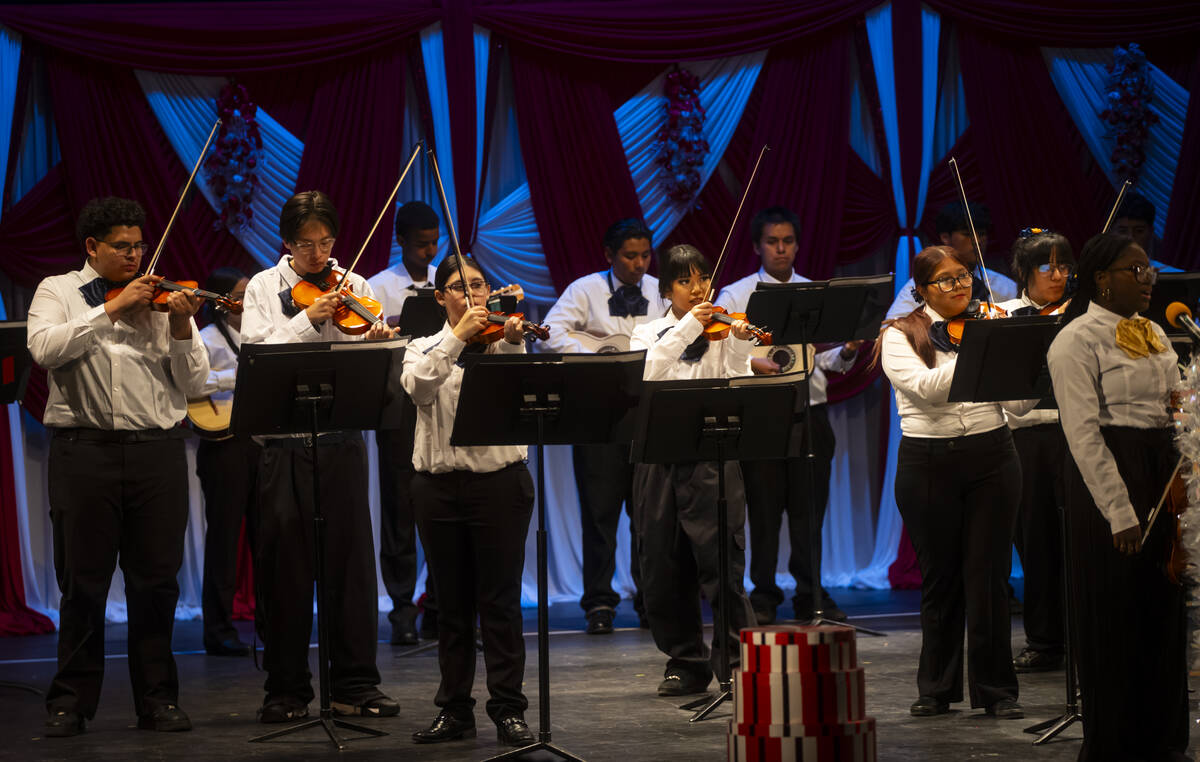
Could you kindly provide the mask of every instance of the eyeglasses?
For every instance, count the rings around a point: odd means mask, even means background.
[[[1126,271],[1131,273],[1136,281],[1140,283],[1150,285],[1155,283],[1160,270],[1156,267],[1138,264],[1120,268],[1109,268],[1107,272]]]
[[[486,293],[489,289],[489,284],[485,281],[481,279],[476,279],[468,282],[467,284],[473,293]],[[462,280],[445,285],[445,290],[452,291],[459,294],[466,294]]]
[[[965,288],[970,286],[973,279],[970,273],[965,272],[956,277],[950,276],[945,276],[941,278],[923,283],[925,286],[936,284],[942,293],[948,293],[953,291],[957,287],[961,287]]]
[[[144,254],[149,248],[149,244],[143,241],[132,243],[125,241],[110,242],[99,239],[99,242],[104,243],[121,255],[125,255],[134,250],[139,255]]]
[[[1049,228],[1041,227],[1026,227],[1018,232],[1019,238],[1024,239],[1037,235],[1050,233],[1052,232]]]
[[[295,241],[292,245],[299,252],[306,255],[311,254],[315,248],[319,248],[323,252],[327,252],[331,251],[337,238],[327,238],[317,242],[306,240]]]
[[[1039,273],[1046,276],[1056,273],[1068,278],[1074,270],[1074,265],[1062,263],[1047,263],[1036,266],[1035,270]]]

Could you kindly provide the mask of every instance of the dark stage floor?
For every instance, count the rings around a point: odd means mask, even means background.
[[[31,760],[226,758],[308,759],[338,754],[319,728],[263,744],[247,744],[248,739],[274,727],[255,722],[263,678],[248,659],[211,658],[202,652],[200,622],[179,622],[175,638],[182,688],[181,703],[194,721],[191,733],[163,734],[136,730],[124,660],[124,626],[110,626],[107,633],[108,664],[101,711],[81,737],[49,740],[40,735],[44,715],[40,696],[8,687],[0,688],[0,758]],[[691,725],[673,701],[654,695],[665,662],[625,601],[621,607],[614,636],[587,636],[580,631],[583,621],[577,606],[562,603],[551,608],[552,742],[587,760],[714,760],[724,758],[728,703],[709,720]],[[858,652],[867,674],[867,710],[877,719],[879,760],[1072,760],[1077,755],[1081,731],[1077,725],[1046,746],[1033,747],[1024,727],[1061,714],[1064,695],[1063,672],[1021,677],[1021,697],[1027,719],[1001,722],[963,705],[942,717],[918,719],[908,715],[908,705],[916,698],[915,671],[920,642],[916,591],[838,591],[834,595],[856,623],[888,632],[887,637],[859,637]],[[483,665],[480,659],[476,683],[478,738],[433,746],[414,746],[409,734],[426,725],[437,714],[432,702],[438,679],[435,649],[396,649],[386,645],[387,623],[382,617],[379,662],[384,690],[402,702],[400,717],[360,721],[389,733],[388,737],[351,739],[344,755],[411,760],[482,760],[502,751],[484,711]],[[0,639],[0,681],[18,681],[44,689],[54,670],[55,636]],[[526,717],[537,731],[536,610],[525,610],[528,652],[525,689],[532,705]],[[1013,620],[1015,647],[1024,642],[1019,618]],[[1200,748],[1200,733],[1193,733],[1193,748]]]

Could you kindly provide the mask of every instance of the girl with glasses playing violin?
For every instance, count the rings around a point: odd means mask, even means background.
[[[925,248],[913,261],[915,291],[922,304],[906,316],[885,322],[875,354],[894,388],[903,436],[899,445],[895,498],[917,555],[922,576],[922,647],[917,677],[919,697],[909,710],[914,717],[947,713],[950,704],[962,700],[964,624],[966,629],[970,703],[999,718],[1021,718],[1017,681],[1012,662],[1007,584],[1012,531],[1020,497],[1020,466],[1005,419],[1004,409],[1026,412],[1034,403],[948,403],[947,399],[957,360],[957,345],[945,342],[945,322],[964,313],[970,300],[971,276],[963,256],[947,246]]]
[[[1064,648],[1062,581],[1063,567],[1059,507],[1063,504],[1062,465],[1067,451],[1056,409],[1035,409],[1023,415],[1008,414],[1008,421],[1022,467],[1022,496],[1014,538],[1025,576],[1024,626],[1027,644],[1013,661],[1018,673],[1048,671],[1062,668]],[[999,304],[1011,316],[1058,314],[1070,298],[1069,280],[1076,263],[1068,239],[1045,228],[1024,228],[1013,245],[1011,269],[1022,289],[1020,297]]]
[[[1169,410],[1171,392],[1179,386],[1178,359],[1161,327],[1138,315],[1148,308],[1156,273],[1143,249],[1127,236],[1103,233],[1087,241],[1079,261],[1078,288],[1047,358],[1065,436],[1071,452],[1065,474],[1070,586],[1073,605],[1073,634],[1083,706],[1087,717],[1079,760],[1122,759],[1183,760],[1189,739],[1186,645],[1187,637],[1183,587],[1169,579],[1163,568],[1176,529],[1162,516],[1151,531],[1143,529],[1179,462]]]
[[[464,352],[525,353],[521,317],[513,316],[503,323],[503,338],[486,344],[470,343],[492,324],[485,303],[490,287],[479,264],[466,255],[462,259],[461,275],[457,255],[450,255],[436,268],[434,297],[446,310],[448,321],[439,333],[412,341],[405,354],[402,382],[417,408],[411,491],[415,518],[438,592],[438,647],[441,682],[434,700],[440,711],[429,728],[412,734],[416,743],[434,743],[475,736],[473,685],[475,669],[475,623],[478,616],[489,694],[487,710],[502,743],[519,747],[534,741],[523,715],[529,703],[522,690],[525,660],[520,603],[525,544],[534,495],[525,446],[450,446],[464,370],[460,359]]]

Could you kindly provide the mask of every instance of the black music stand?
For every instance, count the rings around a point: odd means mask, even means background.
[[[843,343],[848,341],[876,339],[893,297],[894,274],[872,276],[839,278],[829,280],[782,284],[760,283],[750,297],[747,310],[748,321],[772,331],[775,344]],[[826,618],[823,609],[823,588],[820,575],[820,555],[815,552],[820,542],[821,527],[818,521],[814,493],[810,488],[807,496],[810,545],[812,610],[809,623],[813,625],[827,624],[849,626],[868,635],[883,636],[882,632]],[[815,483],[815,466],[810,415],[804,415],[804,451],[810,484]],[[810,371],[807,352],[801,352],[805,408],[810,402]]]
[[[250,739],[259,742],[320,726],[339,750],[346,748],[334,727],[380,737],[388,733],[333,717],[331,708],[325,612],[325,521],[320,500],[320,472],[318,462],[318,438],[321,431],[376,429],[383,410],[396,403],[399,378],[405,339],[371,342],[328,342],[293,344],[244,344],[241,349],[230,429],[238,436],[260,435],[305,434],[312,461],[314,552],[314,575],[316,587],[320,710],[319,717]]]
[[[713,642],[719,651],[718,692],[679,706],[695,713],[688,722],[699,722],[732,697],[729,657],[729,610],[733,603],[729,563],[729,525],[724,466],[728,460],[781,459],[787,456],[795,417],[780,414],[779,410],[793,410],[800,396],[798,389],[802,373],[727,379],[646,382],[643,388],[631,458],[632,462],[666,464],[716,460],[718,477],[717,511],[719,591]]]
[[[0,321],[0,406],[22,401],[33,364],[32,359],[27,347],[27,325],[25,321]],[[0,688],[10,688],[29,692],[41,696],[42,692],[31,685],[14,681],[0,681]]]
[[[432,335],[441,330],[447,319],[444,307],[436,302],[432,288],[420,288],[413,294],[406,298],[399,315],[387,317],[388,325],[399,329],[399,335],[417,338]]]
[[[1052,388],[1046,362],[1046,352],[1061,327],[1058,317],[1029,316],[996,320],[965,321],[960,353],[948,398],[950,402],[992,402],[1034,399],[1042,400],[1038,407],[1054,408]],[[1065,636],[1064,641],[1066,702],[1064,712],[1057,717],[1025,728],[1025,732],[1040,735],[1033,743],[1038,746],[1046,743],[1074,723],[1084,721],[1079,707],[1074,652],[1072,648],[1073,606],[1070,588],[1070,560],[1068,554],[1068,521],[1064,506],[1059,507],[1063,565]]]
[[[537,445],[537,551],[539,686],[539,729],[536,743],[490,758],[494,760],[519,759],[543,750],[561,760],[581,760],[551,743],[549,670],[547,540],[545,517],[545,472],[544,445],[624,443],[630,441],[633,414],[638,402],[644,366],[644,351],[613,354],[463,354],[464,374],[450,444],[454,446]]]
[[[1195,347],[1189,334],[1183,328],[1173,326],[1165,317],[1166,307],[1172,302],[1181,302],[1195,313],[1200,302],[1200,272],[1160,273],[1154,286],[1149,307],[1142,315],[1159,324],[1163,329],[1172,343],[1182,363],[1186,365],[1190,357],[1194,356]]]

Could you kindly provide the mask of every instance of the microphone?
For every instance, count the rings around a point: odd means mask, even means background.
[[[1180,302],[1172,302],[1166,307],[1165,317],[1172,326],[1186,330],[1194,343],[1200,343],[1200,327],[1192,318],[1192,313],[1186,305]]]

